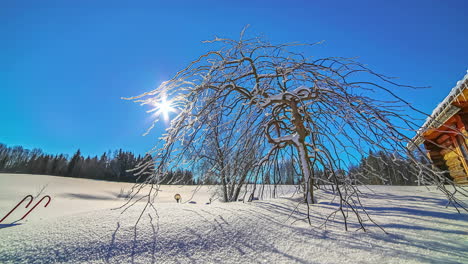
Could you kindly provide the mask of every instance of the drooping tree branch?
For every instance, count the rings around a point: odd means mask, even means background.
[[[353,59],[336,57],[311,60],[295,50],[298,44],[273,45],[259,38],[245,39],[242,32],[240,40],[222,39],[218,38],[208,42],[223,46],[218,50],[209,52],[201,56],[154,90],[128,99],[154,108],[149,112],[157,111],[157,102],[162,98],[169,98],[177,113],[158,145],[150,153],[153,157],[154,171],[146,183],[158,184],[172,167],[192,167],[200,179],[215,178],[215,182],[223,185],[224,201],[236,201],[243,185],[249,182],[257,183],[261,179],[275,173],[274,167],[278,160],[298,160],[297,168],[302,178],[304,199],[308,206],[316,202],[315,188],[331,188],[340,202],[337,212],[341,212],[347,229],[348,212],[353,212],[362,230],[366,230],[361,215],[368,216],[360,201],[358,187],[360,174],[378,173],[368,168],[352,173],[352,165],[359,163],[370,154],[380,152],[386,153],[394,158],[385,162],[396,164],[406,163],[405,173],[411,173],[423,183],[437,185],[455,205],[463,206],[443,183],[449,183],[457,192],[467,195],[466,190],[460,188],[450,179],[443,176],[443,172],[432,168],[430,161],[421,162],[420,157],[424,156],[423,149],[413,153],[407,150],[406,145],[412,141],[411,136],[418,128],[418,121],[411,117],[412,112],[421,113],[396,94],[395,89],[410,87],[396,83],[390,78],[375,72]],[[136,169],[143,168],[148,164],[142,164]]]

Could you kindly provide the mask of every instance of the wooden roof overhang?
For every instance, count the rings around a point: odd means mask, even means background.
[[[436,108],[431,115],[426,120],[422,127],[418,131],[416,135],[407,146],[409,150],[413,150],[426,141],[432,141],[445,133],[457,133],[462,129],[466,129],[463,122],[457,113],[468,113],[468,70],[467,73],[462,80],[459,81],[449,94]]]

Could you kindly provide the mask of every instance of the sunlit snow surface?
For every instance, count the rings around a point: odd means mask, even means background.
[[[41,204],[23,221],[12,224],[28,210],[23,207],[0,224],[0,263],[212,263],[468,263],[468,214],[459,214],[451,208],[445,208],[446,201],[440,192],[422,187],[404,187],[370,186],[375,193],[363,188],[363,202],[376,221],[391,234],[386,234],[374,227],[367,232],[344,231],[341,220],[338,216],[324,228],[318,228],[337,204],[330,203],[329,194],[321,193],[318,198],[319,204],[312,207],[312,228],[303,220],[306,208],[303,204],[297,208],[301,211],[292,214],[291,210],[298,206],[298,198],[290,196],[295,189],[287,186],[280,191],[284,198],[262,200],[249,203],[240,202],[225,204],[216,201],[207,206],[207,202],[216,188],[202,187],[194,196],[191,204],[187,201],[194,187],[162,186],[160,196],[156,201],[159,219],[153,218],[151,225],[149,216],[145,213],[135,232],[133,226],[145,203],[140,202],[123,214],[117,210],[109,210],[121,205],[126,200],[119,197],[121,189],[128,190],[131,184],[47,176],[0,174],[0,217],[4,216],[13,206],[27,194],[35,195],[47,184],[42,194],[34,200],[33,204],[46,194],[52,196],[52,202],[46,209]],[[175,193],[181,193],[184,204],[176,204],[173,198]],[[358,227],[353,222],[352,231]]]

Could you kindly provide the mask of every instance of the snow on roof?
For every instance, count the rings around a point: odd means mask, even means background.
[[[461,84],[467,82],[468,78],[468,69],[466,73],[462,80],[458,81],[456,85],[451,90],[447,97],[434,109],[431,115],[427,118],[425,122],[422,126],[417,132],[417,134],[408,145],[408,149],[413,150],[418,146],[423,143],[422,133],[428,129],[440,127],[442,125],[451,117],[460,110],[458,107],[451,105],[458,97],[463,91],[466,87]]]

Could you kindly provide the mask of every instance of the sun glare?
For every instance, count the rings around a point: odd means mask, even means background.
[[[157,113],[163,116],[165,121],[168,121],[169,119],[169,113],[174,112],[175,112],[175,110],[171,105],[171,101],[169,101],[165,98],[162,98],[160,102],[156,104],[156,106],[158,109]]]

